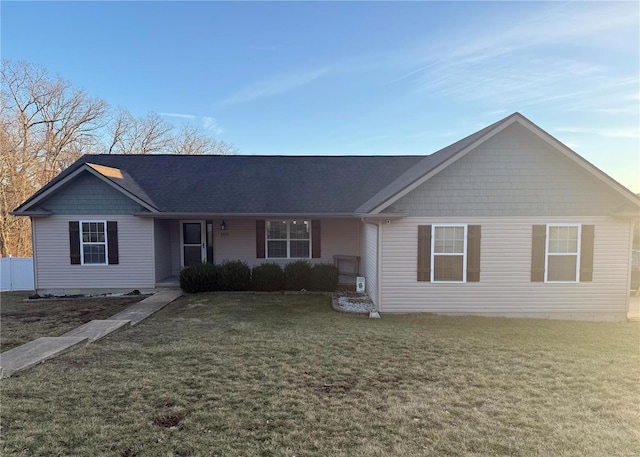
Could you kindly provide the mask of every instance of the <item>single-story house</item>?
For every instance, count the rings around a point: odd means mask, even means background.
[[[112,291],[148,290],[174,282],[182,267],[197,263],[240,259],[250,265],[306,259],[312,262],[341,262],[341,267],[366,278],[366,290],[381,313],[424,312],[600,320],[625,319],[629,301],[633,225],[639,214],[640,198],[517,112],[428,156],[257,156],[85,155],[18,207],[12,214],[31,217],[36,291],[55,294]]]

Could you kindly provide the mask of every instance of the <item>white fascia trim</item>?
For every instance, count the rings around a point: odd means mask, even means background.
[[[520,117],[514,116],[513,118],[500,125],[457,153],[437,167],[421,177],[397,193],[395,195],[376,207],[370,212],[372,215],[379,213],[387,207],[391,205],[404,196],[459,159],[463,157],[469,152],[477,147],[513,123],[520,121]]]
[[[352,218],[361,216],[351,213],[323,213],[319,214],[309,213],[222,213],[202,212],[192,213],[170,212],[158,212],[154,213],[146,212],[136,212],[131,214],[140,217],[151,217],[161,219],[192,218],[201,218],[205,219],[218,218],[230,219],[234,218],[241,219],[272,219],[276,220],[281,219],[319,219]]]

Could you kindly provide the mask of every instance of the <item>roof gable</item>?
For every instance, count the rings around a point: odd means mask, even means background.
[[[99,166],[90,163],[86,163],[86,159],[91,156],[84,156],[77,161],[28,199],[21,205],[12,212],[16,214],[30,214],[36,209],[38,204],[45,200],[50,198],[59,191],[80,176],[87,172],[93,175],[116,190],[148,210],[155,212],[157,211],[151,200],[146,194],[127,173],[117,169]]]
[[[618,193],[575,164],[520,123],[512,123],[498,134],[487,140],[393,203],[393,207],[404,214],[417,217],[474,217],[505,216],[516,217],[539,216],[606,216],[619,209],[624,201]]]
[[[566,146],[562,143],[519,113],[517,112],[467,137],[424,158],[414,167],[401,175],[389,185],[381,190],[358,209],[358,213],[377,214],[384,210],[428,180],[512,124],[518,123],[526,128],[548,144],[561,154],[611,188],[629,204],[637,206],[639,201],[637,196]]]

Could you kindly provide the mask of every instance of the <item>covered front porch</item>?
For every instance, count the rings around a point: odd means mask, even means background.
[[[283,266],[289,262],[304,259],[312,263],[326,263],[337,264],[341,270],[340,283],[345,286],[355,286],[356,276],[364,274],[364,263],[367,259],[364,245],[366,236],[363,221],[354,217],[332,218],[247,218],[191,217],[180,218],[154,218],[154,257],[156,288],[179,287],[179,271],[186,266],[201,263],[220,263],[226,260],[239,260],[245,262],[251,267],[264,262],[278,263]]]

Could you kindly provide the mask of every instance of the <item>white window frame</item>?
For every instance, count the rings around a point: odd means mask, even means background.
[[[309,219],[269,219],[265,221],[265,258],[277,260],[280,259],[312,259],[312,221]],[[293,241],[304,241],[304,239],[291,239],[290,234],[290,222],[295,220],[307,221],[309,230],[309,253],[308,257],[291,257],[290,242]],[[269,237],[269,231],[268,227],[270,222],[285,222],[287,229],[287,238],[271,239]],[[286,241],[287,253],[287,257],[269,257],[269,241]]]
[[[545,256],[545,266],[544,283],[561,284],[563,283],[568,284],[580,283],[581,241],[581,224],[573,223],[554,223],[552,224],[546,224]],[[575,254],[569,253],[549,253],[549,241],[550,243],[549,231],[550,227],[578,227],[577,240],[577,251]],[[549,269],[548,264],[549,256],[553,256],[556,255],[576,255],[576,271],[575,280],[569,281],[549,280],[548,277]]]
[[[81,265],[92,266],[103,266],[108,265],[108,243],[107,220],[80,220],[79,223],[80,252]],[[83,223],[99,223],[103,224],[104,229],[105,239],[104,243],[102,242],[83,242]],[[84,245],[105,245],[105,263],[85,263],[84,254]]]
[[[432,224],[431,249],[431,278],[430,276],[431,283],[454,284],[467,283],[467,254],[468,232],[468,224],[452,223],[440,223],[438,224]],[[463,253],[435,253],[436,227],[464,227]],[[462,255],[463,268],[462,277],[462,281],[451,281],[435,280],[435,271],[434,258],[436,255],[441,256],[458,256]]]

